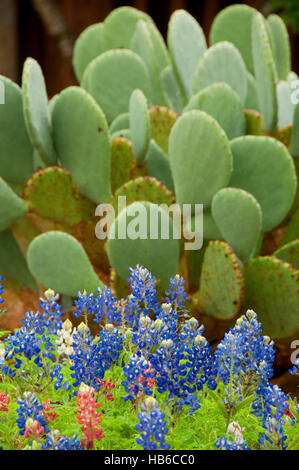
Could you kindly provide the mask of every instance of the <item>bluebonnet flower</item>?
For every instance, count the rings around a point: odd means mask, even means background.
[[[127,279],[130,285],[131,293],[126,300],[124,308],[124,319],[129,326],[134,329],[138,328],[140,314],[148,315],[151,311],[154,313],[158,310],[159,304],[156,295],[156,280],[147,269],[138,265],[135,269],[130,268],[130,277]]]
[[[274,417],[278,420],[284,416],[286,411],[289,407],[288,403],[289,397],[276,385],[267,384],[267,385],[260,384],[255,393],[256,398],[252,405],[254,414],[257,416],[262,417],[265,421],[269,417]]]
[[[158,402],[152,397],[148,397],[141,406],[141,413],[138,414],[140,424],[136,425],[136,429],[141,433],[141,437],[136,439],[136,442],[142,446],[144,450],[166,450],[170,449],[170,445],[165,443],[165,437],[168,432],[166,425],[165,414],[160,411]]]
[[[82,322],[73,336],[74,341],[73,344],[73,349],[74,353],[69,356],[72,362],[71,369],[74,372],[70,375],[75,379],[74,387],[79,387],[82,382],[98,390],[99,386],[97,380],[104,377],[105,370],[103,366],[99,344],[92,335],[88,327]]]
[[[178,275],[177,274],[174,278],[170,279],[170,282],[169,289],[166,293],[167,299],[166,297],[166,302],[171,304],[173,309],[176,313],[182,311],[180,312],[185,312],[184,306],[184,302],[187,301],[187,296],[185,290],[185,279]]]
[[[81,316],[86,320],[87,316],[96,314],[97,305],[96,300],[93,293],[88,295],[86,291],[82,292],[84,293],[78,293],[78,299],[74,301],[74,305],[76,309],[74,313],[73,314],[75,318],[77,318]]]
[[[233,441],[229,440],[225,437],[221,437],[215,444],[215,448],[222,450],[251,450],[244,441]]]
[[[11,333],[5,341],[6,345],[6,359],[9,360],[13,358],[16,361],[15,366],[16,370],[20,368],[22,361],[17,356],[23,355],[30,360],[34,358],[34,363],[40,368],[44,366],[43,359],[44,358],[52,359],[54,347],[49,336],[45,335],[45,330],[40,313],[27,312],[25,319],[22,321],[24,326],[18,330],[12,335]],[[3,366],[1,370],[5,373]]]
[[[43,405],[38,403],[38,400],[35,394],[30,392],[25,392],[22,399],[18,398],[17,402],[19,406],[17,410],[18,417],[16,422],[20,430],[20,434],[24,436],[27,421],[30,417],[34,421],[39,422],[41,426],[45,429],[45,432],[48,432],[47,428],[47,424],[45,419],[43,415]]]
[[[58,430],[54,430],[47,434],[45,444],[43,444],[42,449],[45,450],[55,450],[53,451],[62,450],[82,450],[82,447],[80,442],[77,438],[76,434],[73,435],[72,439],[71,439],[66,436],[60,436],[60,434]]]
[[[42,317],[43,322],[47,329],[48,334],[56,334],[58,330],[62,328],[62,321],[63,311],[62,307],[57,302],[59,298],[59,294],[56,294],[52,289],[48,289],[45,293],[46,300],[42,298],[40,300],[40,308],[43,312]]]
[[[108,323],[119,325],[121,325],[122,322],[121,307],[115,296],[114,298],[112,291],[106,286],[102,291],[98,290],[99,295],[95,299],[95,308],[94,312],[95,314],[94,322],[99,323],[104,320]]]
[[[103,330],[99,334],[99,341],[98,348],[99,348],[102,365],[104,372],[109,369],[112,364],[117,362],[120,353],[123,347],[122,343],[123,339],[118,328],[117,328],[112,324],[106,324]]]
[[[272,341],[267,337],[262,336],[261,324],[257,320],[257,315],[252,311],[248,311],[246,315],[242,316],[237,322],[234,328],[229,331],[216,349],[215,356],[218,366],[218,377],[227,385],[230,383],[231,375],[241,379],[245,375],[252,378],[255,382],[267,383],[268,379],[272,377],[273,371],[272,367],[275,353]]]
[[[284,433],[283,425],[285,420],[281,419],[277,419],[273,417],[269,416],[264,420],[263,425],[266,431],[259,440],[260,446],[267,449],[271,449],[272,448],[276,450],[286,450],[287,448],[286,441],[287,437]]]
[[[128,364],[123,367],[123,371],[127,381],[123,381],[122,384],[124,387],[127,394],[124,398],[125,401],[129,400],[133,402],[135,398],[141,395],[151,395],[156,376],[156,372],[152,367],[151,363],[142,356],[141,352],[136,353],[138,354],[131,355],[129,359]]]

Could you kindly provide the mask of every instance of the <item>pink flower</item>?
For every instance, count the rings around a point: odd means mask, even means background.
[[[91,387],[81,386],[78,395],[77,399],[78,409],[78,414],[77,418],[83,432],[85,436],[81,442],[87,449],[93,449],[93,442],[95,439],[99,440],[104,438],[103,429],[98,427],[102,420],[101,416],[101,412],[96,411],[101,406],[95,401],[94,394],[95,390]]]
[[[10,402],[10,397],[6,395],[0,391],[0,411],[2,411],[7,412],[8,410],[8,406],[7,406]]]

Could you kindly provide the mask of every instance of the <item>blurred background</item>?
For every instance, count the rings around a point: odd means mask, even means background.
[[[31,56],[38,60],[42,67],[46,78],[48,92],[50,97],[67,86],[77,84],[71,66],[72,47],[77,36],[88,26],[94,23],[103,21],[110,11],[117,7],[126,5],[133,6],[150,14],[153,18],[162,34],[166,37],[168,20],[172,12],[177,9],[184,8],[198,20],[207,36],[213,19],[219,11],[229,5],[237,3],[243,3],[257,8],[266,15],[273,11],[280,14],[287,23],[290,33],[293,57],[293,70],[299,73],[299,39],[299,0],[254,0],[234,2],[225,0],[133,0],[129,1],[109,0],[0,0],[0,73],[20,83],[23,63],[27,56]]]

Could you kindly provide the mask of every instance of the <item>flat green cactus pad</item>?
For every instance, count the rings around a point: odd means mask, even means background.
[[[273,229],[284,219],[291,208],[296,193],[297,183],[296,172],[292,159],[285,146],[273,138],[269,137],[244,136],[236,139],[231,142],[231,148],[233,153],[234,163],[234,170],[229,185],[235,187],[243,189],[253,195],[261,205],[263,216],[263,231],[265,232]]]
[[[121,131],[124,129],[129,129],[130,125],[130,117],[128,111],[127,113],[123,113],[116,117],[112,123],[111,124],[109,130],[111,135],[112,135],[116,132]]]
[[[169,148],[170,162],[174,180],[176,197],[179,204],[194,204],[199,203],[210,205],[213,197],[217,191],[227,185],[231,175],[232,167],[232,157],[228,139],[224,131],[214,119],[203,111],[194,110],[183,114],[177,121],[171,132],[169,142]]]
[[[174,195],[159,181],[152,177],[144,176],[130,181],[125,184],[116,191],[113,200],[113,205],[115,209],[117,209],[118,203],[118,197],[123,196],[127,197],[126,204],[127,206],[135,202],[140,201],[146,201],[150,202],[154,204],[165,204],[169,206],[174,203]]]
[[[237,94],[232,89],[230,86],[224,83],[216,83],[211,85],[193,96],[184,111],[188,111],[194,109],[202,110],[211,115],[220,125],[224,130],[230,140],[234,138],[245,134],[246,126],[246,120],[243,111],[243,107]]]
[[[275,14],[270,14],[267,19],[267,28],[270,40],[273,55],[279,80],[287,80],[288,75],[291,70],[291,58],[290,43],[287,28],[284,22],[279,16]]]
[[[213,22],[210,34],[210,43],[212,45],[221,41],[227,41],[233,43],[239,50],[247,67],[252,74],[254,70],[253,65],[252,48],[250,39],[251,35],[252,21],[255,11],[254,9],[246,5],[232,5],[220,11]]]
[[[30,209],[43,218],[72,225],[79,223],[82,219],[82,212],[80,202],[81,198],[80,194],[69,173],[63,169],[58,167],[52,167],[37,171],[29,181],[25,189],[25,196],[29,204]]]
[[[167,155],[168,153],[168,149],[169,137],[171,130],[178,118],[177,113],[165,107],[155,106],[150,109],[149,113],[151,128],[151,136],[152,138]]]
[[[276,83],[276,71],[264,18],[260,13],[256,12],[253,19],[252,28],[252,41],[254,65],[254,72],[256,79],[257,92],[259,101],[260,109],[263,115],[265,128],[268,132],[274,131],[277,123],[277,108]]]
[[[253,309],[259,313],[259,320],[262,324],[264,333],[272,338],[280,338],[287,337],[295,333],[299,322],[299,274],[288,264],[274,257],[266,256],[268,257],[260,257],[252,260],[247,268],[245,276],[245,290],[246,306]]]
[[[223,236],[216,223],[210,211],[205,211],[202,215],[202,226],[203,236],[204,240],[223,240]],[[185,222],[185,226],[189,234],[190,233],[195,233],[196,228],[195,227],[195,219],[196,218],[192,217]]]
[[[23,114],[23,105],[22,90],[14,83],[6,77],[0,76],[0,85],[4,87],[5,103],[0,105],[0,176],[10,183],[22,184],[27,182],[33,171],[33,148],[28,136]]]
[[[89,64],[84,74],[83,86],[96,100],[103,110],[109,123],[110,123],[120,114],[128,111],[130,98],[133,91],[137,88],[143,91],[146,97],[149,97],[150,91],[150,83],[148,73],[144,63],[140,57],[132,51],[124,49],[119,49],[110,51],[104,53]]]
[[[177,10],[172,14],[169,24],[167,41],[174,69],[180,82],[183,92],[183,93],[187,100],[192,96],[192,88],[194,73],[199,60],[207,48],[205,36],[202,29],[196,20],[190,14],[183,10]]]
[[[198,63],[194,76],[193,89],[194,94],[204,89],[204,88],[217,82],[223,82],[228,84],[238,95],[243,106],[245,102],[247,94],[247,72],[246,67],[239,51],[233,44],[224,41],[216,44],[208,49],[204,54]]]
[[[148,114],[147,100],[141,90],[136,89],[132,94],[130,101],[130,133],[132,144],[132,149],[134,157],[138,165],[142,165],[144,163],[150,140],[151,136],[150,121]]]
[[[1,273],[19,281],[22,285],[35,291],[37,291],[37,285],[28,268],[27,263],[19,246],[11,230],[6,230],[1,232],[0,233],[0,269]]]
[[[164,104],[165,100],[162,86],[160,80],[160,75],[162,71],[169,63],[168,54],[163,39],[160,35],[154,24],[140,20],[139,20],[133,37],[131,43],[130,48],[142,58],[147,68],[151,84],[151,102],[154,104]],[[153,40],[155,40],[155,45],[153,41]]]
[[[0,177],[0,198],[1,202],[0,209],[0,232],[5,230],[10,227],[13,223],[26,214],[28,210],[28,206],[26,202],[15,194],[15,193],[5,181]]]
[[[299,239],[297,239],[285,245],[274,253],[274,256],[290,264],[297,270],[299,270]]]
[[[27,261],[31,272],[39,284],[52,289],[61,294],[72,296],[77,296],[79,291],[82,292],[85,290],[89,293],[96,293],[97,288],[103,288],[103,284],[95,273],[89,260],[81,244],[73,237],[65,233],[53,231],[41,235],[35,238],[30,245],[27,254]]]
[[[258,99],[256,81],[254,77],[252,76],[250,72],[248,72],[247,75],[247,93],[246,100],[244,106],[247,110],[253,110],[260,111],[260,108]]]
[[[286,230],[282,243],[283,243],[283,245],[287,244],[297,239],[299,239],[299,209],[297,209],[297,211],[293,214],[291,219],[288,224]]]
[[[146,162],[148,176],[153,177],[162,182],[170,191],[174,192],[174,187],[170,163],[168,156],[153,139],[151,139],[147,155]]]
[[[111,12],[107,17],[104,22],[105,26],[105,36],[107,48],[111,49],[120,48],[129,48],[131,41],[136,29],[137,23],[140,19],[148,22],[152,22],[152,18],[145,13],[134,8],[126,6],[115,9]]]
[[[108,127],[104,114],[91,96],[82,89],[78,87],[70,87],[63,91],[56,100],[52,115],[53,129],[53,134],[56,148],[63,167],[69,171],[80,192],[85,196],[97,203],[108,202],[111,196],[110,179],[110,143]]]
[[[121,137],[111,139],[111,166],[113,169],[111,176],[111,183],[112,193],[114,194],[117,189],[130,180],[136,178],[138,171],[135,160],[133,156],[132,145],[130,141],[122,137]]]
[[[169,279],[177,274],[179,262],[179,240],[173,238],[173,226],[172,219],[165,210],[156,205],[146,202],[137,202],[129,206],[121,212],[111,228],[110,233],[115,233],[116,238],[109,238],[107,245],[109,259],[112,266],[123,279],[127,279],[129,272],[129,267],[134,267],[138,264],[143,266],[150,270],[150,272],[160,280],[163,288],[166,290],[169,284]],[[160,223],[154,225],[150,223],[150,214],[164,221],[163,228],[169,228],[169,239],[163,239],[163,233]],[[150,230],[157,228],[157,239],[150,238]],[[147,227],[142,223],[147,222]],[[121,238],[124,233],[125,238]]]
[[[81,82],[86,68],[90,62],[106,50],[105,33],[104,23],[97,23],[86,28],[77,39],[74,47],[73,58],[73,64],[76,76],[79,82]]]
[[[53,142],[49,110],[48,107],[48,98],[44,79],[42,71],[38,63],[33,58],[29,58],[25,61],[22,80],[24,114],[26,126],[32,143],[45,163],[50,166],[56,164],[57,157]]]
[[[245,191],[234,188],[224,188],[217,193],[213,199],[212,206],[212,215],[219,229],[227,243],[231,246],[236,254],[243,262],[247,262],[252,255],[256,247],[261,233],[262,221],[262,212],[260,206],[254,197]]]
[[[177,78],[174,72],[173,68],[170,63],[163,71],[160,77],[165,97],[168,104],[168,107],[172,109],[179,114],[183,111],[184,105],[185,105],[181,90],[180,89]]]
[[[205,252],[200,279],[199,304],[200,312],[218,319],[227,320],[233,318],[239,314],[243,302],[244,288],[244,281],[240,265],[236,256],[229,245],[221,241],[211,241]]]

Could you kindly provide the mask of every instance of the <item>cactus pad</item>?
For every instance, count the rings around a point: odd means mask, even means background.
[[[132,149],[132,145],[130,141],[122,137],[120,137],[111,139],[111,166],[113,169],[111,176],[111,183],[112,193],[114,194],[116,190],[128,181],[134,179],[137,175],[138,171],[135,160],[133,156]]]
[[[138,165],[142,165],[145,159],[151,137],[150,122],[148,114],[147,100],[141,90],[136,89],[132,94],[130,101],[130,133],[132,144],[132,149],[134,157]]]
[[[287,80],[289,72],[291,71],[291,62],[290,43],[287,29],[283,21],[279,16],[275,14],[270,14],[267,19],[268,32],[270,40],[273,55],[279,80]]]
[[[89,293],[96,293],[97,288],[102,288],[103,284],[95,273],[89,260],[81,244],[74,238],[66,233],[53,231],[41,235],[35,238],[30,245],[27,254],[27,259],[30,270],[37,282],[52,289],[61,294],[72,296],[77,296],[79,291],[83,292],[85,290]]]
[[[290,265],[274,257],[266,256],[268,257],[260,257],[252,260],[247,268],[245,276],[245,291],[246,305],[259,313],[259,319],[263,326],[264,333],[272,338],[280,338],[287,337],[295,333],[299,322],[299,273],[294,270]]]
[[[211,115],[220,125],[224,130],[230,140],[234,138],[245,134],[246,126],[246,120],[243,111],[243,107],[237,94],[232,89],[230,86],[224,83],[216,83],[211,85],[193,96],[184,111],[188,111],[194,109],[202,110]]]
[[[22,91],[17,85],[7,78],[0,76],[0,84],[4,85],[5,103],[0,105],[0,176],[10,183],[22,184],[27,182],[33,171],[33,148],[29,139],[23,116]]]
[[[213,197],[217,191],[227,185],[231,175],[232,167],[232,157],[228,139],[225,133],[216,121],[206,113],[202,111],[194,110],[183,114],[177,121],[170,134],[169,147],[170,162],[174,180],[177,202],[180,204],[192,204],[199,203],[210,205]]]
[[[276,71],[266,27],[265,21],[263,17],[260,13],[256,12],[253,18],[252,31],[252,41],[254,65],[254,71],[256,79],[257,92],[261,111],[263,116],[265,128],[268,132],[274,131],[277,123],[277,107],[276,84]]]
[[[167,108],[155,106],[149,110],[149,114],[151,126],[151,136],[152,138],[167,155],[168,153],[168,149],[169,137],[171,130],[178,118],[178,115],[173,111]]]
[[[218,319],[227,320],[233,318],[238,315],[242,306],[244,291],[244,281],[240,265],[236,256],[229,245],[224,242],[218,241],[211,241],[205,252],[202,268],[200,281],[199,302],[200,312]]]
[[[137,88],[143,91],[147,98],[150,92],[150,85],[148,73],[144,63],[140,57],[132,51],[123,49],[117,49],[104,53],[90,63],[84,74],[83,85],[87,90],[96,100],[103,110],[109,123],[110,123],[120,114],[128,111],[130,98],[133,91]]]
[[[73,58],[73,64],[76,76],[79,82],[82,80],[85,70],[89,63],[98,56],[106,50],[105,35],[105,29],[103,23],[97,23],[86,28],[77,39],[74,47]]]
[[[127,200],[126,201],[127,206],[135,202],[140,201],[147,201],[157,205],[164,204],[168,206],[174,203],[174,196],[162,183],[151,177],[140,177],[134,180],[129,181],[117,190],[113,199],[113,205],[116,210],[118,197],[122,196],[126,196]]]
[[[171,17],[169,25],[167,41],[174,69],[180,82],[183,93],[187,100],[192,96],[192,89],[194,73],[199,60],[207,48],[205,36],[202,29],[195,19],[190,14],[183,10],[177,10]]]
[[[48,107],[48,98],[42,71],[38,63],[33,58],[28,58],[25,63],[24,67],[22,80],[23,92],[23,101],[25,121],[30,138],[33,145],[43,160],[48,165],[56,165],[57,157],[53,142],[49,110]]]
[[[222,10],[216,17],[213,22],[210,34],[210,41],[211,45],[223,41],[227,41],[233,43],[239,50],[247,67],[252,74],[254,70],[253,65],[252,48],[250,39],[251,35],[252,21],[255,11],[254,9],[246,5],[232,5]]]
[[[148,152],[147,154],[146,163],[148,175],[155,178],[163,183],[170,191],[174,192],[174,187],[171,169],[170,166],[170,162],[168,157],[159,146],[153,139],[151,139]]]
[[[243,262],[247,262],[254,252],[260,236],[262,224],[262,214],[260,206],[253,196],[245,191],[234,188],[224,188],[217,193],[213,199],[212,206],[212,214],[219,229],[227,243],[231,246],[236,254]]]
[[[78,87],[70,87],[61,93],[57,99],[54,106],[52,119],[53,123],[53,131],[54,139],[58,154],[64,168],[69,171],[80,192],[85,196],[97,203],[108,202],[111,196],[110,179],[110,146],[108,128],[104,114],[91,96],[82,89]]]
[[[296,192],[297,185],[296,172],[292,159],[285,146],[273,138],[267,137],[246,136],[235,139],[231,143],[231,148],[233,153],[234,163],[234,170],[230,182],[230,186],[240,188],[252,194],[260,204],[263,212],[263,231],[265,232],[273,229],[285,218],[292,205]]]
[[[19,246],[11,230],[7,230],[0,232],[0,269],[1,273],[19,281],[22,285],[35,291],[37,291],[37,286],[35,281],[28,269],[27,263]]]
[[[274,256],[290,264],[297,270],[299,270],[299,239],[297,239],[285,245],[274,253]]]
[[[76,225],[82,218],[82,214],[80,201],[81,196],[69,173],[63,169],[58,167],[51,167],[42,170],[38,170],[28,182],[25,191],[25,196],[29,203],[30,210],[42,217],[46,219],[50,219],[56,222],[61,222],[70,225]]]
[[[172,219],[165,210],[156,205],[146,202],[137,202],[129,206],[121,212],[111,228],[110,233],[115,232],[116,238],[109,238],[107,245],[109,259],[112,266],[125,281],[129,274],[129,267],[134,267],[138,264],[143,266],[150,270],[150,272],[160,280],[164,290],[168,287],[170,278],[177,274],[179,262],[179,240],[173,239],[173,226]],[[157,239],[150,239],[150,229],[154,228],[150,222],[150,212],[159,218],[162,217],[169,228],[169,239],[162,239],[161,224],[157,225]],[[144,239],[138,232],[141,228],[139,225],[140,217],[147,222],[147,232]],[[133,238],[127,237],[129,230]],[[125,238],[122,238],[122,231],[124,231]]]
[[[10,227],[13,223],[26,214],[28,210],[28,206],[26,202],[15,194],[15,192],[6,184],[4,180],[0,176],[0,198],[1,202],[0,209],[0,232]]]
[[[216,44],[208,49],[200,60],[195,71],[193,86],[193,92],[195,93],[214,83],[219,82],[227,83],[238,95],[243,106],[247,95],[247,72],[246,67],[238,49],[233,44],[224,41]]]

